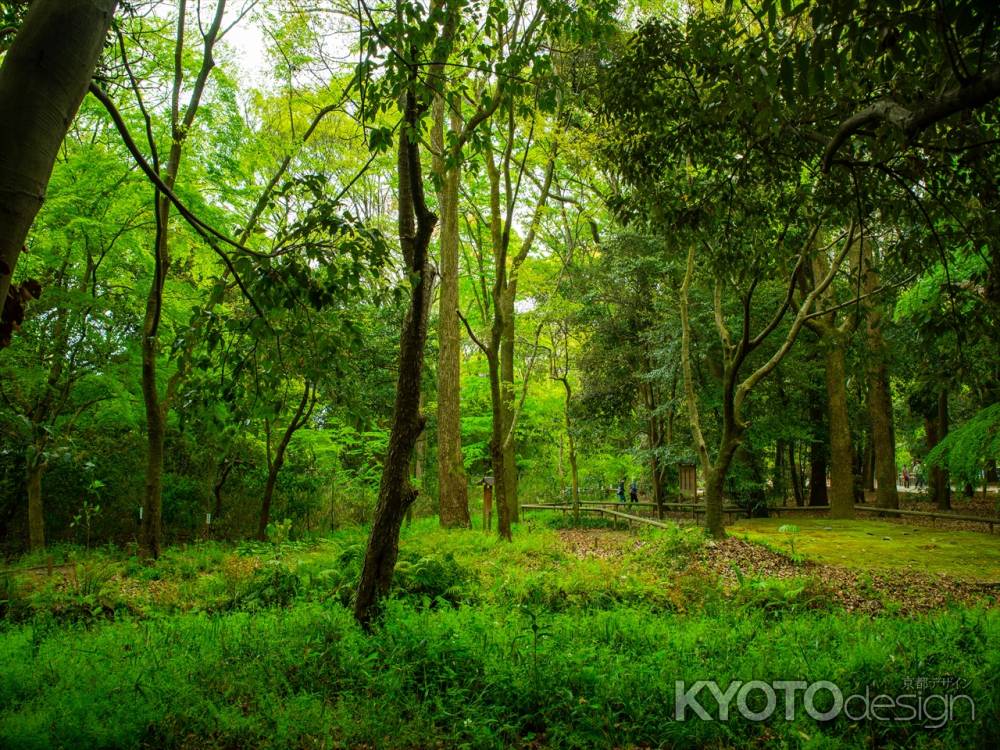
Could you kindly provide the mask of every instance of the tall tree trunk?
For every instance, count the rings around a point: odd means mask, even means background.
[[[876,506],[884,508],[898,508],[898,492],[896,482],[897,472],[896,468],[894,426],[887,368],[884,363],[875,363],[869,370],[868,408],[875,459],[876,497]]]
[[[827,457],[827,448],[825,440],[814,438],[811,444],[810,453],[810,480],[808,506],[821,506],[828,505],[829,501],[826,479]]]
[[[399,134],[397,171],[399,180],[398,193],[399,236],[411,288],[411,299],[402,327],[396,394],[388,448],[380,483],[379,494],[356,596],[354,612],[356,620],[365,628],[369,629],[390,586],[398,553],[399,533],[406,512],[418,495],[408,477],[411,457],[426,420],[420,409],[421,381],[431,296],[432,270],[427,251],[437,219],[426,206],[420,160],[419,141],[411,143],[405,128]],[[404,120],[408,128],[416,128],[419,117],[419,110],[412,88],[404,97]]]
[[[795,441],[789,441],[788,446],[788,455],[790,478],[796,507],[800,507],[804,505],[804,495],[802,486],[802,482],[795,453]]]
[[[580,505],[579,482],[577,458],[575,448],[575,442],[570,431],[569,416],[567,411],[567,434],[569,458],[571,477],[571,493],[572,503],[574,508],[575,522],[579,525],[580,517]]]
[[[154,250],[154,275],[147,297],[141,345],[141,388],[146,415],[147,449],[141,536],[140,540],[143,554],[154,559],[159,557],[162,533],[162,475],[164,459],[166,410],[160,396],[157,383],[158,332],[162,305],[163,286],[169,263],[168,228],[170,210],[168,201],[157,194],[154,210],[157,214],[157,228]],[[167,178],[172,177],[168,168]]]
[[[885,315],[875,302],[866,308],[867,328],[867,339],[870,360],[867,370],[868,392],[868,410],[875,456],[876,482],[876,503],[878,507],[895,509],[899,507],[896,479],[897,475],[894,424],[887,358],[887,352],[882,330]],[[873,269],[871,243],[863,242],[864,269],[863,286],[866,293],[874,292],[879,286],[878,273]]]
[[[925,425],[927,432],[927,438],[928,448],[932,448],[945,438],[949,429],[948,400],[948,393],[946,389],[941,389],[938,394],[935,413],[932,418],[926,420]],[[930,485],[933,499],[938,509],[943,510],[951,510],[950,498],[951,494],[948,473],[943,467],[935,466],[930,469]]]
[[[734,457],[741,444],[739,433],[730,430],[724,429],[717,458],[714,464],[710,465],[705,472],[705,529],[712,537],[721,538],[725,536],[723,513],[725,494],[724,490],[726,478]]]
[[[650,454],[650,476],[654,503],[657,509],[657,515],[661,520],[664,516],[663,499],[663,468],[658,456],[658,451],[662,448],[665,439],[669,442],[670,436],[665,436],[662,417],[655,415],[658,408],[657,395],[650,383],[643,383],[641,389],[647,416],[647,437]],[[647,362],[646,367],[648,372],[653,369],[652,363]],[[676,380],[673,387],[676,388]]]
[[[515,336],[515,316],[514,301],[516,290],[516,282],[512,282],[509,288],[509,293],[503,295],[503,326],[500,350],[500,370],[503,413],[503,434],[508,435],[514,416],[514,358]],[[516,463],[516,437],[511,434],[511,439],[503,451],[504,482],[507,504],[509,508],[512,522],[517,522],[519,518],[518,486]]]
[[[869,429],[865,434],[864,453],[862,467],[862,473],[863,489],[866,491],[874,491],[875,487],[875,466],[874,443]]]
[[[831,468],[831,478],[829,494],[830,514],[832,518],[848,519],[854,517],[854,464],[847,398],[844,341],[839,335],[826,340],[826,382],[828,409]]]
[[[810,447],[810,479],[808,505],[812,506],[827,505],[829,501],[827,489],[826,474],[828,455],[826,440],[820,427],[824,418],[821,396],[816,392],[812,392],[810,396],[809,413],[813,429]]]
[[[35,0],[29,7],[22,26],[0,65],[0,308],[5,308],[12,275],[32,224],[42,204],[58,151],[86,93],[101,52],[118,0]],[[7,335],[0,335],[0,346],[6,345]],[[3,331],[13,321],[3,320]]]
[[[444,156],[446,145],[444,136],[446,115],[444,97],[437,95],[434,102],[432,136],[435,152],[433,164],[440,183],[438,202],[441,215],[439,234],[440,260],[439,264],[440,286],[438,329],[439,346],[437,422],[438,452],[439,518],[441,526],[468,528],[471,524],[469,511],[468,486],[462,454],[460,409],[461,389],[461,360],[459,306],[459,253],[458,208],[461,167],[457,164],[448,166]],[[461,123],[452,112],[452,131],[461,130]]]
[[[657,517],[662,520],[664,515],[663,471],[658,457],[654,454],[651,458],[650,463],[650,469],[652,485],[653,501],[657,510]]]
[[[785,442],[782,438],[775,439],[775,447],[772,478],[772,488],[773,494],[776,498],[781,500],[782,505],[785,505],[787,500],[787,491],[785,481],[785,469],[784,465],[785,447]]]
[[[705,481],[705,501],[706,505],[705,520],[706,530],[714,537],[718,538],[724,536],[724,529],[722,509],[723,505],[723,490],[724,478],[718,470],[713,468],[706,472]]]
[[[44,462],[40,456],[28,459],[26,483],[27,487],[28,505],[29,548],[33,553],[45,548],[45,542],[44,517],[41,482],[45,467]]]
[[[492,412],[492,424],[490,445],[491,463],[494,479],[494,497],[497,510],[498,530],[500,537],[508,541],[512,539],[510,506],[506,501],[506,482],[503,445],[504,437],[503,400],[497,346],[493,346],[487,356],[489,368]],[[500,331],[498,322],[494,322],[493,343],[499,344]]]
[[[424,485],[424,468],[426,457],[426,448],[427,438],[426,431],[422,431],[415,445],[414,452],[412,471],[413,484],[418,494],[423,491]],[[408,526],[412,523],[413,517],[413,503],[407,508],[405,519]],[[422,411],[423,408],[423,394],[421,394],[420,407]]]
[[[159,350],[158,332],[162,310],[163,291],[170,264],[169,229],[171,201],[157,189],[154,194],[154,210],[156,217],[156,230],[154,244],[154,275],[147,298],[141,346],[142,368],[142,390],[147,422],[147,460],[141,545],[144,555],[154,558],[159,556],[162,534],[162,478],[165,444],[165,430],[170,397],[161,398],[157,387],[157,357]],[[174,51],[174,74],[171,96],[171,143],[165,168],[161,173],[158,159],[154,157],[154,165],[167,189],[174,190],[179,172],[184,143],[196,116],[209,76],[215,65],[213,50],[222,29],[226,0],[218,0],[210,26],[202,32],[203,54],[198,73],[192,85],[190,98],[182,116],[180,100],[184,83],[184,47],[187,0],[179,0]]]
[[[580,507],[579,488],[578,467],[572,428],[570,408],[572,396],[572,390],[567,374],[557,379],[561,381],[565,390],[564,413],[564,421],[568,446],[568,458],[570,466],[571,480],[571,500],[574,512],[574,522],[578,525],[580,521]],[[567,370],[568,368],[568,354],[567,356]]]

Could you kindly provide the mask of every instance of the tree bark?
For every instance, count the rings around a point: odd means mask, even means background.
[[[831,478],[829,493],[830,514],[832,518],[848,519],[854,517],[854,466],[846,386],[845,343],[839,335],[826,341],[826,384],[828,408]]]
[[[141,346],[142,370],[142,391],[146,415],[147,435],[147,459],[141,543],[143,555],[156,559],[159,555],[162,535],[162,478],[165,444],[165,431],[170,398],[160,398],[157,382],[158,333],[162,309],[163,290],[170,263],[169,228],[171,205],[169,198],[157,189],[154,195],[154,209],[156,217],[156,231],[154,245],[154,275],[147,298]],[[161,178],[168,191],[174,189],[179,171],[185,141],[198,111],[209,76],[215,65],[213,50],[222,28],[226,0],[218,0],[211,25],[203,32],[203,54],[198,73],[193,83],[190,98],[182,116],[180,100],[184,79],[184,47],[186,12],[186,0],[179,1],[174,53],[174,75],[171,97],[171,145]],[[160,173],[159,159],[154,159],[155,169]]]
[[[928,448],[931,449],[946,437],[949,428],[948,401],[948,390],[942,389],[938,394],[935,413],[925,420],[925,425]],[[933,499],[939,510],[951,510],[951,500],[950,484],[947,470],[938,466],[933,466],[930,471],[930,486]]]
[[[492,415],[492,424],[490,448],[492,469],[494,477],[494,496],[497,509],[498,531],[501,538],[509,541],[513,538],[511,526],[512,520],[511,507],[507,501],[503,443],[505,434],[503,413],[502,392],[497,346],[494,345],[487,355],[491,393]],[[498,345],[501,331],[499,322],[494,322],[493,343]]]
[[[651,457],[650,464],[650,470],[652,486],[653,501],[657,510],[657,517],[662,520],[664,515],[663,471],[658,458],[655,454]]]
[[[0,66],[0,226],[0,308],[7,299],[13,273],[34,219],[42,205],[58,151],[86,93],[117,5],[117,0],[36,0],[30,6],[21,28]],[[0,336],[1,347],[7,336]]]
[[[228,457],[223,459],[222,463],[217,471],[217,477],[213,485],[213,490],[214,502],[212,515],[213,521],[217,520],[221,515],[223,506],[222,492],[232,470],[238,462],[236,459],[230,460]]]
[[[448,165],[445,156],[445,101],[439,94],[434,101],[432,137],[435,153],[433,164],[440,183],[438,203],[440,213],[439,246],[440,251],[439,272],[440,290],[438,328],[439,348],[437,425],[438,447],[439,519],[441,526],[468,528],[471,524],[469,511],[468,486],[462,453],[460,409],[461,389],[461,362],[459,306],[459,252],[458,209],[461,166],[457,164]],[[451,131],[462,129],[457,114],[452,113]]]
[[[829,501],[827,489],[826,474],[828,454],[826,443],[818,424],[822,421],[822,405],[816,396],[810,407],[810,417],[813,424],[813,434],[810,449],[810,480],[808,506],[815,506],[827,505]]]
[[[369,630],[391,583],[395,564],[398,557],[399,532],[406,512],[416,498],[417,492],[409,480],[409,466],[416,442],[424,428],[426,419],[420,409],[421,380],[431,298],[433,274],[427,250],[438,218],[426,207],[418,141],[411,143],[407,130],[418,128],[419,110],[414,91],[416,70],[404,99],[404,125],[399,136],[397,170],[399,183],[398,190],[399,237],[411,289],[411,300],[402,326],[396,395],[388,448],[380,483],[379,494],[356,596],[354,614],[357,622]]]
[[[315,403],[315,388],[311,383],[306,382],[302,397],[292,418],[285,430],[272,458],[270,450],[270,430],[268,430],[268,474],[258,523],[257,538],[264,542],[267,538],[267,527],[270,521],[270,511],[275,487],[278,476],[283,466],[288,446],[295,433],[308,421]]]
[[[787,491],[785,483],[784,458],[785,454],[785,442],[782,438],[775,439],[775,447],[772,477],[772,492],[775,498],[780,500],[783,506],[787,503]]]
[[[796,506],[801,507],[804,505],[804,495],[799,471],[795,453],[795,441],[790,441],[788,445],[788,454],[790,477],[793,493]]]
[[[863,489],[866,491],[874,491],[875,487],[875,464],[874,445],[870,430],[865,435],[864,455],[862,465],[862,473]]]
[[[894,427],[887,369],[884,363],[879,362],[871,366],[869,373],[868,409],[875,455],[876,491],[876,506],[884,508],[898,508],[898,492],[896,484],[896,469],[894,435]]]
[[[867,305],[866,313],[867,323],[867,339],[870,360],[867,370],[868,392],[868,408],[875,458],[876,480],[876,503],[877,507],[894,509],[899,508],[893,412],[887,360],[887,353],[882,331],[884,315],[875,303]],[[863,286],[866,293],[874,292],[879,286],[878,275],[872,266],[872,244],[864,241],[862,251],[864,260],[863,269]]]
[[[686,398],[694,443],[706,477],[706,529],[713,536],[724,537],[722,521],[722,489],[735,451],[739,448],[746,430],[746,424],[741,417],[742,405],[757,384],[774,370],[791,349],[807,320],[816,301],[824,296],[854,241],[855,224],[851,225],[844,242],[830,263],[827,272],[818,279],[799,305],[783,341],[767,360],[741,381],[739,373],[748,356],[774,333],[791,307],[806,252],[810,250],[820,228],[818,222],[813,227],[797,263],[789,276],[786,297],[770,320],[756,336],[751,335],[752,316],[751,311],[752,289],[743,298],[742,330],[737,338],[728,329],[722,307],[721,280],[716,278],[714,293],[715,322],[723,350],[722,415],[722,433],[715,462],[711,460],[701,427],[697,398],[694,388],[690,350],[691,330],[688,307],[690,286],[694,273],[695,250],[689,249],[686,271],[679,296],[682,337],[681,363],[684,375]]]
[[[45,467],[45,463],[38,458],[29,458],[26,479],[28,503],[29,549],[34,552],[44,549],[45,543],[44,517],[41,482]]]
[[[829,504],[828,490],[826,482],[827,452],[825,443],[821,440],[814,440],[811,445],[810,458],[810,480],[808,506],[825,506]]]
[[[507,435],[510,431],[514,416],[514,357],[515,335],[515,317],[514,300],[516,292],[516,280],[508,286],[508,293],[503,295],[503,325],[500,350],[500,367],[503,425],[503,434]],[[518,482],[516,464],[516,437],[512,435],[503,450],[504,482],[507,503],[509,508],[512,522],[517,522],[519,518]]]

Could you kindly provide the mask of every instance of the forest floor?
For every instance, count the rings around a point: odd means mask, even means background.
[[[692,564],[718,577],[730,595],[750,580],[814,578],[816,585],[848,611],[912,613],[927,612],[954,604],[993,606],[1000,600],[1000,541],[987,535],[970,532],[933,531],[920,527],[904,528],[897,524],[868,521],[845,522],[802,518],[794,525],[774,519],[744,520],[730,527],[727,539],[706,542]],[[619,559],[642,548],[645,543],[631,532],[602,529],[572,530],[559,531],[564,544],[575,556]]]
[[[516,526],[513,544],[481,531],[444,531],[430,518],[405,527],[392,595],[375,633],[365,634],[352,622],[350,604],[365,542],[365,529],[345,528],[327,537],[278,545],[205,543],[169,549],[152,565],[119,550],[54,549],[53,572],[23,569],[0,578],[0,748],[97,747],[117,748],[522,747],[953,747],[996,746],[1000,737],[1000,627],[995,540],[868,521],[842,525],[796,518],[797,533],[766,520],[740,523],[724,541],[709,541],[693,526],[622,531],[594,519],[575,529],[558,513],[537,513]],[[902,691],[916,678],[962,679],[978,710],[932,730],[924,722],[817,722],[801,712],[792,720],[676,721],[674,681],[773,679],[831,680],[846,690]]]
[[[821,518],[769,519],[740,520],[728,529],[729,533],[793,553],[798,553],[811,560],[863,570],[882,571],[886,570],[947,576],[955,579],[1000,585],[1000,536],[988,533],[985,528],[975,531],[941,529],[913,523],[863,519],[849,521]]]

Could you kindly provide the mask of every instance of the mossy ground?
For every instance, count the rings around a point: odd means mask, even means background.
[[[818,518],[742,519],[727,529],[730,534],[766,544],[776,549],[788,550],[793,546],[796,553],[814,561],[857,569],[878,571],[897,570],[945,575],[961,580],[1000,583],[1000,535],[967,531],[937,530],[929,527],[872,520],[833,520]],[[780,531],[789,526],[798,527],[796,532]]]

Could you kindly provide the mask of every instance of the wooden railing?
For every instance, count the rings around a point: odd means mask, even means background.
[[[939,511],[922,511],[903,509],[889,509],[866,505],[855,505],[854,509],[858,512],[904,516],[986,524],[992,535],[995,526],[1000,525],[1000,518]],[[645,522],[651,520],[612,509],[616,508],[642,508],[657,509],[657,504],[648,502],[594,501],[580,501],[580,509],[586,511],[605,512],[614,516],[640,519]],[[829,510],[829,504],[820,506],[782,506],[768,507],[768,514],[779,515],[783,513],[808,512],[824,512]],[[670,511],[689,512],[696,516],[705,512],[705,503],[663,503],[663,508]],[[572,504],[523,504],[521,508],[540,510],[548,509],[565,511],[574,509]],[[746,510],[740,506],[728,505],[723,507],[723,513],[728,517],[732,518],[739,514],[745,514]]]

